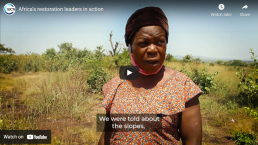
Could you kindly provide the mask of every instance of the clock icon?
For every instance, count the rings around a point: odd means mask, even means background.
[[[221,10],[223,10],[225,8],[224,4],[219,4],[218,8]]]

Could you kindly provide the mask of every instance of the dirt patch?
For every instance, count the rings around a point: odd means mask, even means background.
[[[203,134],[202,139],[203,143],[210,144],[208,145],[213,144],[219,145],[217,144],[226,145],[235,145],[234,140],[233,142],[229,136],[231,135],[225,131],[226,130],[219,127],[213,126],[207,125],[209,126],[204,126],[207,124],[204,124],[210,121],[204,116],[202,118],[203,125],[203,129],[204,127],[208,127],[209,129],[203,132]]]
[[[229,137],[226,136],[219,136],[221,137],[217,136],[212,136],[205,134],[203,136],[203,143],[213,144],[220,145],[235,145],[234,141],[233,141],[227,138]]]
[[[47,116],[42,116],[38,123],[39,124],[39,128],[43,130],[51,130],[52,137],[56,137],[63,142],[69,142],[73,144],[76,144],[83,143],[82,139],[81,138],[82,134],[80,133],[74,133],[71,131],[69,131],[77,128],[80,127],[80,128],[91,127],[93,123],[81,122],[78,121],[73,119],[64,119],[58,120],[45,117]]]

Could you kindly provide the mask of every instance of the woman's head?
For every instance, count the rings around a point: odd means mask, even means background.
[[[163,65],[165,59],[166,51],[166,45],[168,42],[168,23],[167,19],[165,15],[161,9],[156,7],[147,7],[136,11],[129,19],[126,26],[126,31],[125,38],[126,44],[129,48],[131,55],[131,59],[133,64],[140,67],[140,73],[147,75],[156,74],[160,70]]]

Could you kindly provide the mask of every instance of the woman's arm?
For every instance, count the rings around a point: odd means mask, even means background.
[[[181,116],[180,129],[181,137],[183,145],[201,145],[202,143],[202,121],[201,117],[199,100],[198,97],[200,96],[196,96],[190,100],[187,103],[186,101],[185,107],[186,107],[184,112],[182,112],[180,116]]]
[[[102,134],[98,143],[98,145],[108,145],[110,144],[110,140],[112,131],[112,125],[111,121],[105,121],[105,125],[104,130],[102,133]],[[109,112],[106,112],[106,117],[110,118],[110,116]]]

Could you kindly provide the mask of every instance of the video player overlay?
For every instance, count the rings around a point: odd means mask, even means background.
[[[51,130],[0,130],[0,144],[51,144]]]
[[[120,79],[129,80],[135,80],[139,78],[139,68],[136,66],[121,66],[119,70],[119,73]]]

